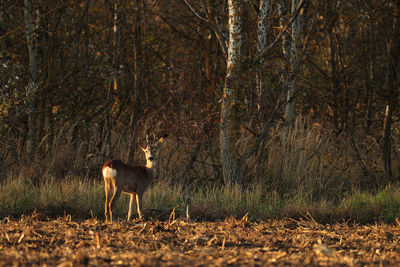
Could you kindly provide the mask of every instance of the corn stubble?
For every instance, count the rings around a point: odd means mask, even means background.
[[[173,214],[169,221],[148,220],[150,221],[117,222],[110,225],[96,219],[90,219],[79,222],[73,221],[70,216],[62,217],[52,220],[46,220],[33,216],[24,216],[19,220],[2,220],[0,230],[0,264],[68,266],[86,265],[93,266],[138,265],[159,265],[196,266],[203,265],[225,266],[229,264],[238,265],[266,265],[271,264],[296,265],[300,264],[327,265],[393,265],[400,261],[398,242],[393,237],[400,234],[399,225],[350,225],[345,223],[320,225],[315,219],[299,220],[280,220],[256,223],[249,220],[247,215],[240,219],[227,219],[217,222],[191,222],[184,219],[173,219]]]

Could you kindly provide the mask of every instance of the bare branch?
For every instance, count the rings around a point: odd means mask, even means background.
[[[212,19],[206,19],[199,15],[199,13],[189,4],[187,0],[184,0],[184,1],[186,4],[191,10],[195,15],[197,17],[201,20],[208,22],[212,21],[210,20]]]

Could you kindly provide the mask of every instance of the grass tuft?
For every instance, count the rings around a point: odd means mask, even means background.
[[[251,220],[267,220],[273,218],[291,217],[296,218],[312,218],[321,222],[336,220],[350,219],[361,223],[377,221],[394,222],[400,215],[400,195],[399,191],[389,187],[374,194],[367,192],[357,191],[345,198],[340,205],[325,200],[313,201],[308,194],[300,194],[291,197],[283,196],[275,191],[268,191],[261,183],[245,188],[237,186],[228,186],[199,188],[192,192],[187,191],[180,185],[174,185],[166,181],[157,181],[145,194],[142,203],[142,209],[146,217],[166,219],[175,207],[177,217],[186,217],[186,207],[188,207],[190,218],[197,220],[222,220],[229,217],[240,218],[247,214]],[[50,177],[34,183],[30,179],[20,176],[15,179],[9,178],[0,185],[0,217],[28,215],[34,212],[50,217],[55,217],[70,214],[77,219],[85,219],[93,216],[100,219],[104,218],[104,186],[102,181],[91,181],[75,178],[67,178],[63,180],[58,180]],[[120,219],[125,219],[130,198],[126,195],[121,197],[114,212],[115,216]]]

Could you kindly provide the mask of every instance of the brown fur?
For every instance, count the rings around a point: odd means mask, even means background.
[[[130,194],[130,202],[127,220],[130,220],[135,203],[136,198],[137,211],[139,216],[141,218],[140,203],[143,195],[151,182],[155,177],[155,170],[156,166],[155,157],[156,151],[155,147],[163,142],[163,137],[153,145],[147,144],[146,149],[142,148],[142,149],[145,154],[147,163],[146,166],[131,166],[124,163],[120,160],[114,159],[106,162],[102,168],[103,177],[105,182],[105,214],[106,220],[112,222],[112,209],[115,208],[116,203],[122,192]],[[114,193],[110,199],[112,188]]]
[[[109,214],[109,219],[112,223],[112,209],[115,207],[116,203],[120,196],[121,192],[127,193],[131,195],[130,205],[128,215],[128,222],[130,219],[134,204],[134,200],[136,197],[138,215],[141,217],[139,204],[143,195],[153,178],[153,170],[144,166],[130,166],[117,159],[113,159],[105,163],[102,169],[103,172],[108,167],[117,171],[116,176],[104,176],[106,200],[105,207],[105,215],[107,221]],[[114,191],[111,200],[110,198],[112,187]]]

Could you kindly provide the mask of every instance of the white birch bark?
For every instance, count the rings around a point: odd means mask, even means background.
[[[259,56],[266,47],[267,45],[267,21],[266,19],[268,14],[270,2],[270,0],[260,0],[259,12],[259,16],[257,26],[257,52]],[[264,61],[263,57],[261,57],[259,61],[259,66],[257,72],[257,94],[260,100],[262,99],[263,85],[263,79],[262,70],[263,66],[262,65]]]
[[[270,0],[259,0],[259,13],[257,25],[257,57],[259,58],[258,65],[256,72],[256,85],[258,101],[258,108],[263,109],[267,108],[263,106],[266,104],[263,100],[264,98],[264,90],[265,90],[263,82],[264,78],[264,68],[263,64],[265,55],[261,55],[267,46],[267,35],[268,31],[267,16],[269,12],[270,6]],[[259,148],[259,152],[261,156],[262,167],[267,167],[268,165],[268,149],[262,145]],[[261,168],[259,169],[265,169]]]
[[[300,43],[300,35],[302,27],[300,19],[301,19],[301,10],[299,14],[294,20],[292,26],[292,39],[289,58],[290,70],[288,85],[287,92],[287,103],[285,112],[285,116],[287,124],[288,129],[292,123],[293,119],[295,104],[295,96],[294,98],[295,91],[296,75],[298,72],[300,58],[298,54]],[[293,14],[295,7],[297,7],[299,0],[292,0],[291,13]]]
[[[226,77],[222,101],[220,127],[220,141],[221,161],[224,180],[225,184],[229,184],[240,183],[239,170],[239,163],[240,159],[238,150],[236,146],[239,135],[239,120],[238,115],[239,103],[238,96],[240,84],[239,82],[240,78],[240,72],[242,36],[242,29],[240,16],[241,8],[241,0],[228,0],[229,18],[229,41]]]
[[[289,77],[287,83],[287,102],[285,112],[285,137],[287,137],[290,127],[293,123],[296,101],[295,97],[296,91],[296,87],[297,75],[300,69],[301,61],[300,50],[301,52],[302,46],[301,36],[303,29],[305,8],[307,5],[305,3],[294,20],[292,25],[291,36],[292,40],[288,46],[284,48],[286,51],[286,59],[288,59],[289,65]],[[299,4],[301,0],[292,0],[291,8],[291,12],[292,16],[295,15],[295,11]],[[287,49],[289,46],[290,52]]]

